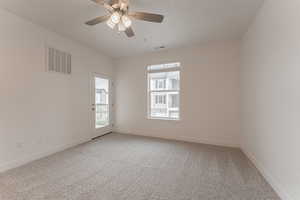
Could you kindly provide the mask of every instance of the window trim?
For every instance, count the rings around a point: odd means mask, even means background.
[[[157,120],[172,121],[176,122],[177,121],[181,121],[182,117],[181,116],[181,75],[182,71],[181,62],[179,67],[177,66],[173,68],[162,69],[154,70],[149,70],[149,64],[146,68],[147,90],[147,114],[146,118],[149,120]],[[179,116],[178,118],[162,117],[152,117],[151,114],[151,93],[154,92],[179,92],[178,108]],[[151,80],[149,75],[152,74],[156,73],[169,72],[175,72],[173,71],[178,71],[179,73],[179,85],[178,90],[159,90],[151,91],[150,86],[151,88],[151,84],[150,82]],[[172,62],[169,63],[172,64]],[[178,63],[180,62],[175,62]]]

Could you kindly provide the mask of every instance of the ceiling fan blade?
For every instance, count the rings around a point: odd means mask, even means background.
[[[105,0],[90,0],[96,3],[101,4],[105,3]]]
[[[88,25],[92,25],[90,26],[98,24],[102,22],[107,21],[110,17],[110,15],[106,15],[104,16],[98,17],[94,19],[87,22],[85,23]]]
[[[112,6],[112,5],[120,3],[119,2],[119,0],[110,0],[108,4]]]
[[[96,3],[101,4],[105,3],[105,0],[90,0]]]
[[[130,15],[129,16],[135,19],[151,22],[160,23],[163,21],[164,17],[163,15],[149,13],[141,12],[132,12],[128,14]]]
[[[125,35],[126,33],[127,37],[133,37],[135,35],[132,28],[130,27],[125,30]]]
[[[105,7],[103,8],[106,8],[109,12],[113,13],[111,12],[114,12],[114,8],[110,5],[108,4],[103,0],[91,0],[94,2],[103,6]]]

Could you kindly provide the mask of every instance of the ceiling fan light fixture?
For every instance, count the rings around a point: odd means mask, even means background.
[[[113,28],[117,25],[116,24],[112,22],[111,18],[109,18],[106,23],[111,29],[115,29]]]
[[[125,27],[128,28],[132,25],[132,21],[131,20],[128,16],[124,15],[122,17],[122,21]]]
[[[129,11],[129,0],[90,0],[98,4],[103,6],[109,13],[103,16],[100,16],[85,23],[87,25],[92,26],[105,22],[111,29],[115,29],[116,25],[117,26],[118,32],[123,32],[125,33],[127,37],[131,38],[135,36],[135,34],[131,26],[132,26],[132,20],[140,20],[148,22],[158,23],[162,23],[164,18],[164,16],[159,14],[143,12],[135,12]]]
[[[121,32],[125,31],[126,29],[126,28],[122,22],[121,21],[118,25],[118,31]]]
[[[111,16],[110,18],[112,22],[112,23],[117,24],[120,22],[121,18],[121,16],[119,12],[114,12]]]

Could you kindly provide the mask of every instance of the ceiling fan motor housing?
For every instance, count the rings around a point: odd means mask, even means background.
[[[120,0],[116,2],[113,1],[111,6],[116,10],[114,11],[119,11],[124,12],[123,14],[127,12],[128,10],[129,5],[129,1],[127,0]]]

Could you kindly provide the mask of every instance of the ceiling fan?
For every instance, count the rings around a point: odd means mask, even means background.
[[[87,22],[86,23],[87,25],[91,25],[92,26],[106,21],[106,23],[109,27],[113,29],[117,26],[118,31],[121,32],[125,32],[125,33],[128,37],[132,37],[135,35],[131,26],[132,24],[132,19],[142,20],[145,21],[158,23],[162,23],[164,17],[165,16],[156,14],[141,12],[129,12],[129,0],[110,0],[107,2],[104,0],[92,0],[92,1],[101,5],[110,13],[106,15],[98,17],[94,19]]]

